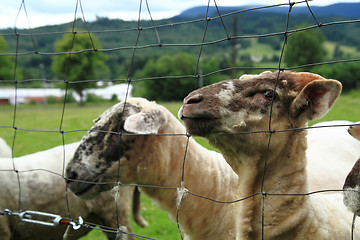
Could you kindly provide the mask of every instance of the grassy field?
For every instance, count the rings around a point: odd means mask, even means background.
[[[61,145],[64,139],[65,143],[69,143],[80,140],[85,133],[93,124],[92,120],[96,118],[104,111],[112,105],[112,103],[103,103],[105,104],[89,105],[82,107],[71,104],[67,105],[63,114],[63,110],[61,105],[30,105],[18,106],[14,116],[14,107],[10,106],[1,106],[0,111],[0,135],[11,145],[15,139],[14,150],[14,155],[19,156]],[[135,233],[152,238],[163,239],[180,239],[178,232],[177,225],[168,218],[167,213],[161,210],[146,196],[142,195],[142,214],[150,224],[147,228],[142,229],[132,223],[133,228]],[[337,120],[341,120],[360,121],[360,90],[343,94],[336,103],[332,110],[320,121]],[[102,232],[93,230],[88,236],[82,238],[82,240],[99,240],[106,239]],[[175,116],[181,104],[181,101],[172,103],[160,103],[167,107]],[[199,142],[209,148],[208,142],[200,138],[196,138]]]

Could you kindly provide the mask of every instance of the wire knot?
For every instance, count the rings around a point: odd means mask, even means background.
[[[178,210],[179,209],[182,199],[187,195],[188,191],[185,187],[184,189],[184,181],[181,182],[181,187],[179,188],[177,188],[177,197],[176,202]]]

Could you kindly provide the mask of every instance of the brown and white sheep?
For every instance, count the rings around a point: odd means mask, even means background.
[[[238,177],[220,154],[204,149],[191,138],[187,139],[183,125],[165,108],[155,103],[139,98],[131,98],[125,103],[119,103],[107,110],[100,116],[91,129],[83,138],[80,145],[67,169],[67,175],[70,189],[80,196],[91,197],[108,188],[103,185],[86,184],[77,181],[102,182],[113,182],[117,180],[121,182],[181,189],[182,173],[182,167],[186,146],[188,144],[184,169],[184,187],[193,193],[218,200],[231,201],[236,199]],[[216,203],[187,194],[182,201],[180,209],[179,222],[186,235],[191,239],[237,239],[236,231],[237,207],[233,204]],[[159,189],[145,186],[140,189],[157,202],[159,206],[167,211],[172,219],[176,219],[177,201],[177,192],[173,189]],[[315,178],[318,182],[310,184],[323,189],[328,189],[332,184],[325,178]],[[315,149],[323,138],[317,141],[318,132],[311,137],[311,131],[309,135]],[[343,182],[343,175],[339,178],[330,178],[337,183]],[[310,151],[310,155],[316,157],[314,151]],[[343,163],[339,161],[337,167],[341,167]],[[332,138],[338,146],[337,138]],[[142,134],[160,134],[159,136]],[[120,167],[118,173],[118,164],[120,160]],[[342,129],[346,134],[348,130]],[[330,128],[330,132],[336,129]],[[342,188],[339,184],[338,189]]]
[[[58,214],[65,218],[70,217],[76,220],[80,215],[85,221],[109,226],[116,227],[117,219],[114,196],[109,192],[103,193],[97,198],[90,201],[86,201],[77,197],[70,192],[67,193],[69,202],[69,217],[66,200],[66,184],[62,176],[64,154],[67,163],[80,143],[75,143],[62,146],[12,159],[13,158],[0,158],[0,188],[3,192],[0,201],[0,210],[8,209],[12,211],[26,210],[39,211],[47,213]],[[62,225],[55,227],[50,227],[29,223],[19,222],[16,216],[0,216],[0,239],[6,240],[11,239],[33,239],[42,240],[61,239],[66,229],[66,225]],[[117,205],[119,226],[125,226],[131,233],[130,218],[131,207],[134,191],[134,187],[125,187],[120,189],[118,203]],[[76,239],[88,233],[91,229],[87,228],[81,228],[77,230],[70,229],[66,239]],[[116,233],[107,233],[108,239],[116,239]],[[13,170],[13,160],[15,169],[18,171],[20,184],[18,182],[16,174]],[[138,212],[135,218],[142,220]],[[144,222],[137,222],[140,224],[146,223]],[[19,194],[19,184],[21,189]],[[18,197],[21,196],[20,203]]]
[[[348,174],[346,178],[343,186],[344,192],[344,197],[343,201],[350,211],[352,211],[355,215],[360,216],[360,191],[359,193],[360,187],[360,158],[359,158],[351,170]],[[354,126],[349,127],[349,131],[350,135],[357,139],[359,142],[360,140],[360,125],[352,125]],[[356,123],[360,124],[360,122]]]
[[[306,195],[309,191],[306,169],[306,131],[302,129],[307,127],[308,121],[318,119],[327,113],[341,92],[341,84],[335,80],[329,80],[315,74],[307,73],[298,73],[285,71],[273,72],[266,71],[258,75],[245,75],[238,79],[219,82],[194,91],[185,98],[183,107],[179,110],[179,117],[184,121],[186,129],[190,134],[201,136],[209,140],[210,144],[216,147],[221,151],[225,158],[239,176],[238,191],[238,197],[245,199],[239,203],[237,222],[239,239],[350,239],[352,215],[341,202],[341,194],[322,194]],[[359,225],[355,234],[360,237]]]

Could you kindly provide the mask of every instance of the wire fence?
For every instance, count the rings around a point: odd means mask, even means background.
[[[360,19],[329,21],[322,22],[311,7],[317,1],[298,1],[272,5],[255,7],[222,14],[221,1],[204,1],[205,9],[201,18],[186,20],[172,20],[166,23],[152,19],[151,2],[140,0],[138,19],[133,27],[115,29],[92,29],[86,18],[86,13],[83,8],[82,1],[77,0],[75,5],[73,21],[70,25],[71,30],[64,31],[44,32],[40,29],[31,27],[31,13],[27,12],[27,7],[31,2],[22,0],[16,17],[15,28],[0,35],[16,43],[14,50],[4,53],[0,53],[0,58],[11,57],[14,63],[12,79],[4,79],[0,83],[13,86],[15,103],[12,109],[12,122],[1,124],[0,131],[11,131],[12,139],[11,145],[13,150],[12,169],[0,169],[0,175],[10,171],[16,174],[18,192],[17,201],[17,209],[0,209],[1,215],[10,215],[19,219],[14,226],[11,240],[16,238],[15,233],[21,221],[33,223],[32,217],[39,214],[31,209],[23,209],[22,203],[25,197],[23,193],[25,184],[21,180],[21,175],[31,172],[43,171],[59,177],[65,182],[65,162],[66,148],[63,149],[63,167],[61,173],[45,169],[38,169],[18,170],[14,155],[18,146],[30,144],[31,140],[26,141],[21,138],[22,132],[32,132],[36,134],[54,134],[60,139],[59,144],[64,146],[72,141],[71,134],[76,133],[84,134],[90,129],[69,128],[65,120],[68,106],[66,99],[70,93],[70,85],[75,85],[87,82],[97,82],[99,79],[80,79],[76,81],[68,81],[68,70],[73,67],[71,61],[76,55],[90,52],[95,54],[104,53],[111,53],[121,55],[126,53],[128,66],[122,70],[122,78],[113,78],[101,79],[103,82],[127,83],[127,90],[123,97],[125,103],[131,94],[130,87],[132,83],[155,80],[161,81],[167,79],[175,81],[191,77],[196,84],[202,78],[208,78],[220,73],[227,73],[235,71],[294,70],[321,65],[355,62],[360,62],[360,57],[349,57],[342,59],[311,63],[296,66],[286,67],[283,61],[284,53],[288,42],[288,38],[293,34],[314,29],[329,29],[353,24],[354,28],[360,28]],[[222,44],[230,44],[234,41],[249,39],[259,39],[272,37],[281,37],[282,44],[276,65],[258,67],[250,66],[232,66],[205,73],[201,71],[201,60],[206,47]],[[23,127],[25,122],[31,120],[31,115],[26,119],[19,119],[19,101],[17,95],[21,84],[44,81],[51,83],[62,83],[65,95],[60,112],[58,129],[43,129],[40,121],[39,128]],[[196,56],[196,63],[193,74],[181,75],[148,76],[137,78],[133,75],[134,61],[138,58],[148,49],[176,49],[185,47],[192,50],[192,54]],[[260,34],[232,34],[226,18],[238,17],[257,11],[261,19],[261,10],[281,8],[286,7],[286,16],[284,23],[283,30],[273,32],[271,31]],[[54,57],[60,55],[67,55],[66,67],[63,73],[63,79],[28,78],[19,80],[19,62],[24,60],[25,56],[38,56],[39,58]],[[111,226],[103,226],[98,223],[87,222],[87,219],[77,219],[72,216],[70,205],[65,217],[50,213],[45,216],[50,218],[50,225],[69,225],[74,228],[96,229],[105,232],[116,234],[123,231]],[[181,171],[183,175],[179,185],[170,187],[138,185],[138,187],[180,190],[181,199],[177,210],[181,212],[181,200],[185,198],[187,194],[219,204],[230,204],[237,203],[256,196],[267,196],[280,194],[259,192],[247,197],[230,201],[222,201],[193,193],[185,189],[183,183],[187,181],[184,177],[184,168],[187,150],[186,148]],[[188,26],[202,23],[203,31],[199,42],[191,42],[181,39],[177,42],[169,42],[161,37],[164,31],[176,31],[178,26]],[[60,52],[52,51],[43,51],[40,43],[42,39],[54,38],[59,39],[64,35],[71,35],[72,43],[69,51]],[[92,35],[105,35],[109,33],[115,33],[123,36],[129,35],[133,38],[132,45],[117,42],[105,48],[97,48]],[[308,10],[306,14],[312,17],[313,24],[300,27],[295,27],[291,24],[293,9],[299,5],[306,6]],[[79,35],[84,35],[91,41],[91,47],[84,49],[74,49],[74,44]],[[209,27],[214,22],[220,26],[224,36],[215,38],[207,36]],[[25,15],[29,27],[25,29],[17,29],[19,15]],[[309,192],[304,195],[310,195],[328,192],[339,192],[343,189],[328,189],[319,191]],[[289,131],[309,129],[271,130],[269,122],[269,130],[261,133],[271,133]],[[150,236],[143,236],[131,233],[126,233],[137,239],[155,239]],[[184,238],[178,218],[176,219],[179,232],[179,240]],[[163,134],[167,137],[185,136],[189,139],[189,134]],[[31,42],[32,50],[25,49],[22,45]],[[83,31],[76,30],[79,24],[87,30]],[[119,186],[136,186],[114,182]],[[247,132],[235,134],[255,134],[260,132]],[[212,6],[215,10],[215,15],[209,13]],[[68,205],[68,195],[66,192],[66,199],[62,200]],[[143,39],[145,31],[150,40]],[[142,21],[145,14],[150,20]],[[49,221],[41,220],[40,224]],[[262,225],[262,233],[264,233],[264,225]],[[113,134],[119,134],[116,132],[107,132]],[[108,182],[96,184],[111,184]],[[116,6],[109,6],[109,8],[116,8]],[[261,238],[267,238],[263,234]]]

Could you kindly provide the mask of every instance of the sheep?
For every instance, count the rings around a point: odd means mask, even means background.
[[[62,146],[12,159],[13,158],[0,158],[0,187],[3,193],[0,202],[0,211],[7,209],[12,211],[27,210],[58,214],[63,217],[69,217],[76,219],[81,216],[85,221],[115,227],[117,226],[114,196],[111,192],[103,193],[97,198],[91,201],[86,201],[77,197],[70,192],[66,192],[66,185],[62,176],[64,152],[65,150],[65,158],[67,162],[73,154],[79,143],[78,142]],[[66,225],[62,225],[55,227],[51,227],[28,223],[21,222],[14,216],[0,216],[0,238],[4,240],[11,239],[61,239],[66,229]],[[134,187],[125,187],[120,189],[118,202],[119,224],[124,226],[130,231],[132,231],[129,218],[131,202],[134,192]],[[71,229],[66,235],[67,239],[76,239],[87,234],[90,229],[84,227],[77,230]],[[106,233],[109,239],[115,239],[116,233]],[[13,171],[13,160],[14,162],[14,168],[18,171],[19,177],[19,184],[17,178],[15,171]],[[66,199],[68,195],[70,216],[68,214]],[[134,220],[140,219],[144,221],[138,213]],[[138,222],[139,226],[147,222]],[[19,194],[19,185],[21,189]],[[21,195],[19,203],[19,195]]]
[[[66,173],[69,189],[80,197],[92,198],[100,192],[109,189],[113,185],[93,184],[82,182],[114,182],[119,173],[118,180],[125,184],[139,184],[139,189],[155,201],[159,207],[167,211],[171,219],[175,221],[181,195],[186,194],[185,187],[190,192],[220,201],[231,201],[235,199],[236,192],[232,192],[238,181],[238,177],[219,153],[208,150],[196,143],[194,139],[186,137],[184,127],[167,109],[160,105],[142,98],[132,98],[117,104],[108,109],[97,119],[95,124],[82,139],[79,147],[74,154],[73,158],[67,166]],[[182,200],[179,210],[178,220],[186,239],[221,239],[224,232],[229,232],[229,239],[235,238],[233,218],[229,218],[224,213],[231,212],[232,204],[215,203],[188,193]],[[185,178],[182,179],[182,166],[186,149],[186,158],[183,172]],[[182,187],[183,179],[186,184]],[[226,223],[219,225],[219,221]],[[224,188],[230,190],[224,192]]]
[[[307,167],[309,187],[310,192],[326,190],[341,190],[346,176],[352,168],[357,159],[360,155],[360,141],[358,141],[349,135],[348,130],[348,126],[353,125],[353,122],[342,120],[335,121],[328,121],[315,124],[309,129],[306,137],[308,146],[306,153],[306,157],[308,161]]]
[[[360,125],[359,127],[360,122],[357,122],[356,125],[353,125],[349,127],[348,131],[350,134],[352,136],[359,141],[360,141]]]
[[[328,194],[316,194],[308,195],[308,183],[306,169],[306,129],[308,121],[321,118],[331,108],[341,91],[341,85],[338,81],[326,79],[316,74],[281,71],[273,72],[267,71],[257,75],[243,75],[239,79],[222,81],[194,91],[184,98],[184,103],[179,112],[179,116],[183,121],[188,133],[206,138],[210,144],[219,149],[228,163],[239,176],[238,189],[238,197],[245,199],[238,204],[237,228],[239,239],[350,239],[352,215],[341,202],[342,198],[340,193]],[[360,237],[359,225],[355,229],[355,236]]]
[[[360,178],[360,158],[359,158],[351,170],[348,174],[345,180],[343,187],[344,193],[343,191],[344,196],[343,201],[350,211],[354,213],[356,216],[360,216],[360,196],[359,192]],[[349,127],[349,131],[350,135],[360,141],[360,125],[354,125],[353,125]],[[360,122],[356,123],[360,124]]]
[[[7,144],[5,140],[0,137],[0,157],[10,157],[8,158],[12,157],[12,151],[9,145]]]
[[[236,199],[238,177],[220,154],[203,148],[191,138],[188,141],[184,127],[165,107],[141,98],[131,98],[124,102],[118,103],[106,111],[96,120],[95,124],[83,138],[78,149],[66,170],[70,190],[80,196],[90,198],[109,188],[102,185],[86,184],[78,181],[95,182],[93,181],[112,182],[116,180],[118,165],[120,160],[119,181],[126,184],[134,184],[167,187],[178,187],[179,191],[153,188],[143,186],[140,189],[153,199],[163,209],[169,212],[170,218],[175,220],[177,207],[177,194],[181,193],[182,169],[186,145],[188,144],[184,169],[184,180],[186,189],[193,193],[214,199],[228,202]],[[214,203],[210,201],[187,194],[182,201],[180,209],[179,223],[187,238],[192,239],[236,239],[236,208],[231,204]],[[325,188],[330,187],[328,180],[321,178],[313,186]],[[316,144],[320,142],[315,140],[318,132],[309,138]],[[159,134],[163,135],[157,136],[144,136],[143,134]],[[332,181],[340,182],[343,180],[342,176]],[[169,137],[163,134],[172,134]],[[337,167],[342,167],[340,162]],[[130,134],[141,134],[136,136]]]

